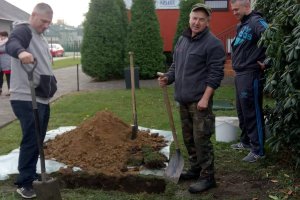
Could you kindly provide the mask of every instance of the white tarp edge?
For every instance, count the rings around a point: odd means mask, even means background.
[[[6,155],[0,156],[0,180],[4,180],[8,179],[10,174],[18,174],[17,165],[18,167],[19,148],[12,151],[8,154]],[[166,131],[153,129],[143,128],[145,127],[139,127],[139,130],[149,130],[151,134],[152,133],[157,133],[162,136],[164,136],[167,142],[167,146],[162,149],[161,148],[161,153],[165,155],[169,159],[169,155],[170,145],[173,140],[172,135],[170,131]],[[72,130],[76,128],[75,126],[69,126],[67,127],[61,127],[57,129],[48,131],[46,134],[45,141],[47,141],[55,138],[56,135],[59,135]],[[57,171],[62,167],[66,167],[66,165],[62,163],[57,162],[53,160],[46,160],[46,171],[47,173],[51,173]],[[159,170],[146,170],[146,169],[141,171],[142,174],[149,174],[162,175],[163,173],[163,169]],[[40,162],[38,162],[37,165],[37,172],[40,173]],[[76,167],[72,169],[75,171],[79,170],[81,169]]]

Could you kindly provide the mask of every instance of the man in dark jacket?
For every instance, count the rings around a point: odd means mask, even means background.
[[[264,124],[262,110],[262,95],[263,83],[262,85],[263,71],[265,67],[263,63],[265,56],[265,49],[257,47],[257,43],[267,27],[267,24],[262,17],[260,13],[251,10],[250,0],[231,0],[231,6],[233,13],[240,22],[237,28],[237,33],[235,38],[232,43],[232,60],[233,68],[236,73],[235,83],[236,89],[236,104],[239,121],[239,125],[242,131],[240,142],[230,146],[234,149],[252,149],[247,156],[243,158],[243,161],[248,162],[255,162],[264,156]]]
[[[215,186],[214,171],[214,156],[213,147],[210,138],[214,131],[215,125],[215,117],[212,112],[213,94],[215,89],[219,87],[224,75],[224,68],[225,54],[223,46],[220,40],[211,33],[208,28],[211,15],[211,9],[204,4],[199,3],[194,5],[190,13],[189,28],[183,32],[176,45],[174,55],[174,59],[169,71],[158,79],[160,86],[164,87],[168,84],[175,82],[175,99],[179,104],[183,138],[189,155],[190,169],[182,173],[180,177],[181,180],[198,179],[198,181],[189,187],[189,192],[194,193],[201,192]]]

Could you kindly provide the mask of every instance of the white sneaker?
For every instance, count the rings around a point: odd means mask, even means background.
[[[36,194],[34,190],[30,188],[22,187],[18,188],[17,188],[16,192],[22,196],[23,198],[27,199],[31,199],[36,197]]]

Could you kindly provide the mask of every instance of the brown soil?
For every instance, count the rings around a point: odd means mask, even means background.
[[[58,136],[53,140],[46,143],[45,152],[46,158],[53,158],[58,161],[68,165],[69,169],[62,169],[60,173],[70,173],[70,168],[76,166],[81,168],[85,173],[92,174],[103,174],[107,176],[112,176],[116,177],[131,174],[135,174],[139,171],[139,167],[128,170],[127,166],[129,160],[134,160],[134,158],[140,158],[143,162],[142,150],[145,146],[150,147],[155,151],[157,151],[167,145],[163,137],[156,134],[149,134],[149,132],[139,131],[136,139],[131,140],[132,131],[131,126],[125,123],[110,112],[106,111],[97,112],[94,117],[83,122],[80,126],[73,130]]]

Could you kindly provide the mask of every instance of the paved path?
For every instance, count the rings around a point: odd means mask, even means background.
[[[58,90],[52,100],[53,101],[58,98],[64,95],[72,92],[76,92],[78,87],[77,84],[77,66],[65,68],[55,70],[54,73],[57,79],[58,83]],[[79,68],[79,90],[81,91],[85,90],[86,91],[98,90],[111,89],[126,89],[125,82],[124,80],[109,81],[103,82],[99,82],[93,81],[90,77],[86,75],[82,72],[81,68]],[[9,97],[5,96],[7,92],[7,86],[5,83],[3,86],[3,92],[0,98],[0,128],[8,124],[16,119],[14,114],[10,106]],[[153,87],[157,86],[156,80],[140,80],[140,87]]]
[[[72,92],[76,92],[78,87],[77,84],[77,66],[65,68],[55,70],[54,73],[58,81],[58,90],[52,100],[53,101],[58,98],[64,95]],[[125,89],[125,81],[123,80],[100,82],[93,81],[90,77],[84,74],[80,68],[79,71],[79,90],[82,91],[102,90],[107,89]],[[5,83],[3,86],[3,93],[0,97],[0,128],[8,124],[16,119],[10,106],[9,97],[5,96],[6,91],[7,93],[7,87]],[[158,87],[157,80],[140,80],[139,84],[140,88],[151,87]],[[232,84],[233,80],[231,77],[228,77],[223,80],[222,84]]]

